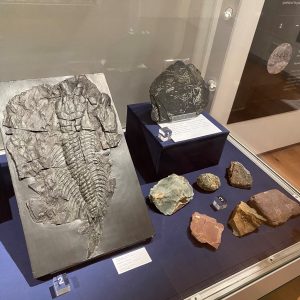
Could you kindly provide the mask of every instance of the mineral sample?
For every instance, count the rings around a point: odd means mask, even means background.
[[[208,88],[201,75],[200,71],[192,64],[185,64],[181,61],[178,61],[171,65],[154,80],[150,87],[150,97],[152,106],[151,117],[154,122],[169,122],[177,118],[181,115],[195,115],[199,114],[204,110],[208,103],[209,98],[208,97],[209,93]]]
[[[262,215],[267,219],[267,224],[274,226],[276,226],[286,222],[290,217],[295,216],[300,214],[300,205],[294,201],[289,198],[277,189],[271,189],[273,190],[266,191],[255,195],[251,197],[248,203],[251,207],[253,207]]]
[[[221,242],[221,238],[224,228],[223,224],[217,222],[217,220],[204,214],[201,214],[197,212],[194,212],[192,216],[192,222],[191,220],[190,227],[191,233],[195,238],[195,239],[201,243],[206,243],[210,245],[216,249],[218,249],[219,246]]]
[[[149,199],[153,202],[157,209],[165,215],[171,215],[184,206],[192,199],[194,194],[192,186],[189,183],[183,176],[179,176],[175,174],[172,174],[167,177],[162,179],[150,190]]]
[[[232,213],[228,222],[228,223],[231,227],[233,231],[233,234],[240,237],[252,232],[256,230],[262,223],[266,221],[266,219],[262,216],[257,213],[257,211],[249,206],[244,202],[240,202],[235,208]]]
[[[227,175],[230,185],[231,185],[238,188],[246,189],[250,189],[252,186],[253,181],[252,177],[250,173],[241,163],[236,161],[232,161],[229,168],[227,170]]]
[[[221,185],[221,183],[219,177],[211,173],[204,173],[197,177],[197,185],[202,189],[205,191],[212,192],[216,191]]]

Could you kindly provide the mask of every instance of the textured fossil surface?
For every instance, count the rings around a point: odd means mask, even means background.
[[[120,124],[103,74],[91,74],[72,77],[63,77],[4,83],[0,83],[2,102],[7,104],[2,116],[2,133],[8,154],[8,160],[34,276],[39,277],[91,258],[108,253],[146,239],[153,235],[153,230],[147,214],[147,210],[122,132]],[[126,200],[126,206],[122,205]]]
[[[13,97],[7,105],[3,124],[7,129],[7,149],[15,163],[19,179],[30,178],[32,182],[28,186],[36,193],[26,203],[32,220],[37,223],[61,225],[78,219],[85,221],[79,231],[83,234],[88,235],[88,246],[87,257],[95,256],[102,232],[102,225],[115,185],[115,180],[111,175],[111,165],[109,149],[118,146],[121,136],[118,132],[115,112],[112,106],[110,97],[106,94],[99,91],[96,86],[84,76],[78,76],[63,81],[53,86],[46,84],[34,87]]]
[[[99,91],[96,86],[84,76],[78,76],[63,81],[53,86],[47,85],[36,86],[13,97],[7,105],[3,125],[8,129],[6,133],[9,137],[7,143],[7,148],[15,163],[20,180],[31,177],[34,182],[28,185],[36,194],[27,201],[26,205],[33,221],[38,223],[63,224],[79,219],[85,221],[80,233],[89,235],[88,257],[94,254],[102,233],[102,223],[111,197],[114,191],[115,179],[111,177],[111,166],[109,150],[112,147],[117,147],[121,137],[118,133],[115,113],[108,95]]]
[[[152,106],[151,117],[154,122],[169,122],[184,115],[194,115],[199,114],[204,110],[208,103],[208,88],[201,75],[200,71],[192,64],[185,64],[181,61],[178,61],[171,65],[154,80],[150,87],[150,97]]]

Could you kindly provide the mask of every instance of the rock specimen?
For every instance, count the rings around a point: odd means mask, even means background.
[[[277,189],[271,189],[273,190],[266,191],[255,195],[251,197],[248,203],[251,207],[253,207],[262,215],[267,219],[267,224],[274,226],[276,226],[286,222],[290,217],[295,216],[300,214],[300,205],[294,201],[289,198]]]
[[[250,173],[241,163],[236,161],[232,161],[229,168],[227,170],[227,176],[230,184],[234,187],[245,189],[250,189],[252,186],[253,181],[252,177]]]
[[[216,191],[221,185],[221,183],[219,177],[211,173],[204,173],[197,177],[197,184],[201,189],[205,191],[212,192]]]
[[[266,221],[266,219],[262,216],[257,213],[257,211],[249,206],[244,202],[240,202],[235,208],[232,213],[228,222],[228,223],[231,227],[233,231],[233,234],[240,237],[252,232],[256,230],[262,223]]]
[[[179,176],[175,174],[172,174],[167,177],[162,179],[150,190],[149,199],[153,202],[157,209],[165,215],[171,215],[188,203],[192,199],[194,194],[192,186],[189,183],[183,176]]]
[[[192,219],[190,225],[191,234],[195,237],[195,239],[201,243],[206,243],[210,245],[216,249],[218,249],[219,246],[221,242],[221,238],[224,228],[223,224],[217,222],[217,220],[204,214],[201,214],[197,212],[193,212]]]
[[[204,110],[208,103],[208,97],[209,93],[208,88],[201,75],[200,71],[192,64],[185,65],[182,61],[177,61],[160,74],[153,82],[150,87],[150,97],[152,106],[151,117],[154,122],[169,122],[177,118],[181,115],[195,115],[199,114]]]

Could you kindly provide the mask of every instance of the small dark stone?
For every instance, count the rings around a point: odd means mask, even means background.
[[[262,215],[267,219],[267,224],[274,226],[276,226],[286,222],[289,218],[295,216],[300,215],[300,207],[299,203],[295,202],[278,190],[275,189],[267,191],[255,195],[251,197],[248,203],[251,207],[253,207]]]
[[[221,183],[219,177],[211,173],[206,173],[199,175],[197,178],[197,185],[202,189],[205,191],[212,192],[216,191],[221,185]]]
[[[230,166],[227,170],[227,175],[230,185],[234,187],[245,189],[250,189],[252,186],[253,180],[251,174],[240,162],[234,161],[232,162],[231,162]]]
[[[152,107],[151,117],[154,122],[168,122],[172,121],[174,117],[187,114],[199,114],[204,110],[208,103],[209,97],[209,93],[207,85],[204,81],[199,70],[192,64],[185,65],[181,60],[171,65],[156,78],[150,87],[150,96]]]

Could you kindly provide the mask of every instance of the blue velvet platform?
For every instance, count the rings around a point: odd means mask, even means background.
[[[67,271],[71,284],[72,291],[58,299],[83,300],[115,299],[130,300],[149,300],[182,299],[219,281],[295,243],[300,241],[300,217],[295,218],[276,228],[262,225],[258,231],[242,238],[235,237],[226,225],[230,214],[237,203],[242,200],[246,200],[252,195],[269,189],[276,188],[283,191],[275,182],[231,144],[227,140],[219,164],[202,170],[200,172],[212,172],[220,176],[222,185],[219,191],[209,194],[194,189],[195,195],[191,202],[172,216],[165,216],[157,212],[153,207],[149,205],[149,213],[155,229],[156,234],[150,242],[143,244],[152,258],[152,262],[131,271],[118,275],[112,261],[115,254],[78,267]],[[0,225],[0,300],[49,300],[53,298],[50,288],[52,284],[51,277],[43,280],[34,280],[31,273],[29,260],[15,198],[11,198],[8,204],[8,199],[11,192],[8,187],[7,194],[1,186],[1,197],[0,210],[8,205],[11,209],[12,215],[10,219],[3,219]],[[204,213],[215,218],[225,226],[220,247],[215,251],[203,245],[197,244],[190,235],[189,229],[190,217],[194,211]],[[229,186],[225,178],[225,170],[232,160],[237,160],[244,164],[251,172],[254,179],[254,184],[252,190],[242,190]],[[215,196],[222,194],[228,201],[228,207],[221,211],[214,211],[210,206]],[[1,180],[9,186],[9,174],[4,160],[1,169]],[[191,184],[194,184],[200,171],[184,174]],[[141,185],[145,198],[155,182]]]
[[[151,111],[151,107],[150,103],[128,105],[127,110],[126,137],[131,156],[136,168],[147,182],[157,180],[173,173],[179,174],[183,174],[218,164],[229,131],[216,121],[208,114],[204,112],[203,115],[216,126],[221,130],[221,132],[201,137],[179,142],[175,142],[171,140],[163,142],[158,138],[159,125],[151,120],[150,115]]]

